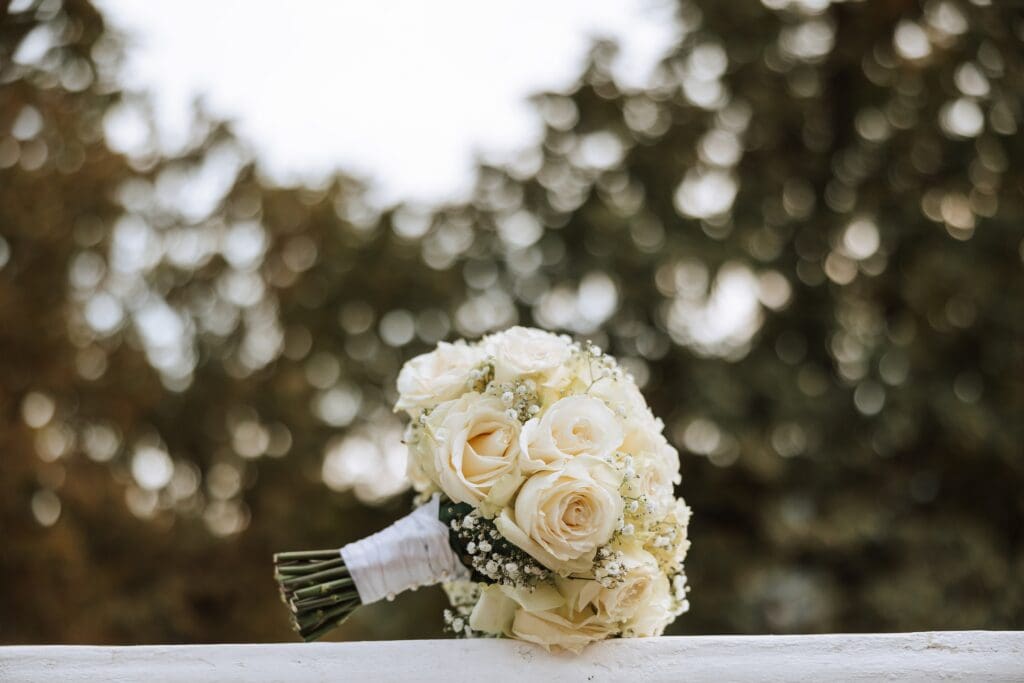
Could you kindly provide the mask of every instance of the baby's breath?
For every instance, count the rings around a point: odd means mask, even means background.
[[[602,546],[598,551],[595,557],[594,568],[594,577],[603,587],[610,588],[622,582],[626,573],[623,564],[624,555],[621,551],[615,550],[608,546]]]
[[[470,625],[470,616],[474,607],[480,596],[480,586],[474,582],[460,581],[447,584],[444,587],[452,607],[443,611],[444,631],[452,634],[458,638],[487,637],[491,635],[473,630]]]
[[[470,373],[467,382],[468,390],[473,392],[482,393],[486,392],[494,377],[494,367],[492,359],[489,359],[473,369]]]
[[[453,543],[460,551],[463,563],[472,570],[476,578],[485,582],[517,587],[531,587],[539,581],[550,580],[550,571],[541,565],[528,554],[502,537],[494,525],[493,521],[482,516],[480,512],[464,504],[450,504],[444,505]]]
[[[510,419],[514,419],[524,423],[538,414],[541,409],[540,401],[535,381],[528,379],[524,380],[520,379],[512,382],[500,383],[493,382],[487,387],[486,392],[498,398],[506,408],[505,412]]]

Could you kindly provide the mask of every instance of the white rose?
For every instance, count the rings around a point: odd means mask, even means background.
[[[592,607],[598,617],[619,629],[642,613],[646,616],[645,605],[659,597],[659,581],[666,579],[656,559],[649,553],[639,548],[631,548],[625,552],[621,562],[624,573],[619,581],[607,588],[596,581],[565,579],[559,581],[560,588],[565,595],[568,603],[573,609],[580,610]]]
[[[479,508],[485,501],[500,508],[514,494],[522,478],[518,471],[517,465],[520,422],[506,414],[506,408],[500,399],[471,392],[456,400],[439,406],[428,418],[427,428],[433,441],[433,466],[440,489],[454,501],[467,503]],[[499,494],[503,500],[494,502],[487,497]]]
[[[644,594],[642,600],[637,603],[637,609],[631,618],[627,620],[622,630],[623,637],[652,637],[661,635],[667,625],[673,621],[676,615],[674,611],[670,585],[667,576],[660,572],[643,588]]]
[[[537,376],[543,384],[557,384],[569,379],[565,373],[559,372],[570,359],[572,351],[568,341],[551,333],[536,329],[517,326],[487,338],[484,342],[495,359],[495,379],[499,382],[508,382],[519,376]]]
[[[658,521],[656,527],[639,539],[644,543],[643,548],[657,558],[660,566],[667,572],[671,574],[681,570],[690,546],[688,538],[688,525],[690,517],[690,510],[682,498],[673,500],[668,509]]]
[[[674,486],[681,481],[678,452],[660,434],[650,442],[650,450],[642,450],[634,456],[634,468],[636,475],[628,484],[628,492],[637,497],[642,497],[653,506],[651,513],[659,518],[669,511],[674,503]]]
[[[400,396],[396,404],[396,409],[412,412],[419,409],[427,408],[457,397],[467,391],[467,384],[472,370],[484,360],[486,354],[483,349],[460,341],[453,344],[441,341],[436,350],[416,357],[408,361],[400,371],[397,381],[397,386]]]
[[[546,469],[580,455],[588,455],[600,458],[613,453],[623,441],[623,431],[615,414],[600,400],[589,396],[572,396],[557,401],[541,417],[532,419],[523,426],[520,439],[520,451],[523,470],[529,472]]]
[[[513,508],[505,508],[494,523],[505,538],[525,551],[548,568],[565,575],[590,570],[597,548],[610,539],[623,512],[623,501],[618,491],[621,481],[621,474],[605,462],[591,456],[579,456],[569,461],[559,470],[534,474],[521,486]]]
[[[502,586],[495,584],[491,584],[484,587],[470,615],[469,624],[473,630],[499,636],[511,636],[511,626],[516,612],[519,606],[502,590]]]
[[[555,609],[566,604],[566,599],[555,586],[548,583],[538,583],[532,586],[516,586],[493,584],[484,586],[471,614],[470,625],[472,629],[496,635],[511,636],[511,628],[515,614],[520,609],[534,612]]]
[[[540,584],[532,590],[492,584],[484,587],[470,615],[469,624],[473,630],[498,636],[511,637],[539,644],[548,649],[567,649],[578,653],[582,648],[591,642],[609,637],[613,632],[613,626],[599,617],[591,606],[585,606],[579,610],[572,609],[555,586]]]
[[[589,643],[609,637],[613,632],[611,627],[602,621],[589,609],[577,612],[565,606],[559,608],[540,611],[531,611],[524,609],[519,609],[515,612],[510,629],[512,635],[522,640],[539,644],[547,649],[563,649],[578,653]]]
[[[654,418],[642,394],[634,381],[624,376],[616,378],[612,377],[602,378],[595,382],[587,393],[602,400],[617,414],[628,420],[646,421]]]

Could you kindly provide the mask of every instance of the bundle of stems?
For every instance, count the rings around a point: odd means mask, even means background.
[[[278,583],[282,599],[290,610],[293,627],[306,642],[314,641],[342,623],[361,604],[357,590],[346,566],[337,549],[278,553],[274,555],[275,578]]]

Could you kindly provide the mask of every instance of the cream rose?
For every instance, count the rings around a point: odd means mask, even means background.
[[[484,587],[470,617],[470,628],[495,635],[510,635],[512,623],[516,612],[521,609],[533,612],[555,609],[566,604],[566,599],[555,586],[547,583],[538,583],[532,586],[516,586],[491,584]]]
[[[664,441],[663,431],[664,425],[660,420],[649,415],[639,414],[631,414],[623,419],[624,438],[621,450],[631,454],[657,450],[660,443]]]
[[[495,360],[495,377],[498,382],[507,382],[519,376],[529,376],[536,377],[545,385],[561,383],[563,379],[567,381],[569,377],[560,371],[569,360],[572,353],[569,343],[564,339],[554,334],[531,328],[513,327],[505,331],[487,338],[485,343]]]
[[[650,420],[654,419],[644,398],[634,381],[625,376],[618,377],[604,377],[595,382],[587,392],[591,395],[601,399],[617,414],[627,419]]]
[[[603,639],[613,634],[613,628],[602,621],[589,609],[577,612],[564,606],[559,608],[540,611],[529,611],[525,609],[519,609],[515,612],[510,629],[512,635],[522,640],[539,644],[547,649],[563,649],[578,653],[587,645],[595,641]]]
[[[539,418],[530,419],[523,427],[520,438],[520,454],[522,467],[525,472],[533,472],[543,469],[549,469],[569,459],[582,455],[588,455],[600,458],[614,453],[623,440],[623,431],[615,414],[599,399],[583,395],[564,398],[556,402]]]
[[[522,549],[550,569],[565,575],[590,570],[596,549],[610,539],[623,512],[623,502],[618,490],[621,483],[621,474],[601,459],[584,455],[570,460],[559,470],[534,474],[522,486],[516,498],[514,508],[505,508],[495,521],[498,531],[508,540]]]
[[[690,517],[690,510],[682,499],[676,499],[673,503],[658,521],[656,526],[648,533],[637,539],[643,542],[643,549],[653,555],[666,573],[673,574],[681,570],[690,546],[688,538],[688,525]]]
[[[511,626],[519,605],[505,593],[500,585],[492,584],[484,587],[470,615],[469,625],[474,630],[498,636],[509,636],[511,632]]]
[[[453,344],[441,342],[435,351],[418,356],[408,361],[400,371],[397,381],[397,387],[400,395],[396,405],[396,410],[405,410],[409,412],[430,407],[455,398],[468,390],[467,384],[472,370],[484,360],[485,350],[460,341]]]
[[[660,435],[651,441],[651,450],[640,451],[634,458],[633,465],[635,475],[627,484],[627,492],[637,497],[643,497],[651,506],[650,511],[654,516],[659,518],[669,511],[674,502],[674,486],[680,482],[679,461],[678,452]]]
[[[581,611],[590,605],[599,618],[615,626],[617,631],[624,624],[633,620],[648,602],[657,597],[658,589],[657,582],[664,577],[656,559],[649,553],[639,548],[632,548],[625,552],[621,561],[624,576],[616,583],[606,587],[596,581],[567,579],[559,580],[559,586],[571,608]]]
[[[519,474],[517,465],[520,422],[506,414],[506,408],[500,399],[475,393],[469,393],[459,399],[439,406],[428,418],[427,427],[432,438],[433,466],[440,489],[454,501],[468,503],[478,508],[487,503],[499,508],[514,494],[522,478]],[[501,500],[495,501],[488,497],[500,494]]]
[[[636,603],[637,608],[631,618],[627,620],[622,630],[624,637],[652,637],[661,635],[666,627],[675,617],[669,580],[662,572],[652,577],[643,590],[644,598]]]

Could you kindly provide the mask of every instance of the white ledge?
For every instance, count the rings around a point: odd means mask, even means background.
[[[38,682],[233,681],[478,681],[486,683],[509,680],[622,681],[864,681],[885,679],[899,681],[961,680],[966,681],[1024,681],[1024,632],[969,631],[892,634],[777,636],[702,636],[610,641],[593,645],[578,656],[566,654],[551,655],[533,645],[507,640],[435,640],[374,642],[103,647],[81,646],[0,646],[0,681]]]

